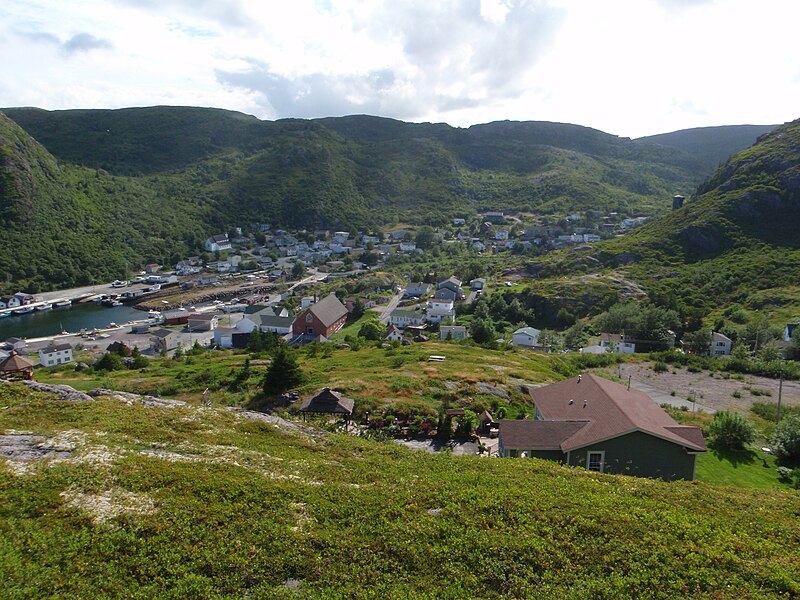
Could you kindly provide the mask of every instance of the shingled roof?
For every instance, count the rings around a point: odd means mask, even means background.
[[[316,395],[304,401],[299,410],[302,413],[339,414],[351,415],[353,410],[354,403],[353,399],[344,397],[340,394],[326,387]]]
[[[8,357],[0,363],[0,371],[7,372],[15,372],[33,369],[33,363],[29,360],[13,351],[12,351]]]
[[[560,447],[565,452],[633,432],[640,431],[680,445],[694,451],[704,452],[706,448],[701,430],[696,427],[680,425],[675,421],[648,396],[642,392],[591,374],[571,378],[551,385],[529,390],[537,409],[544,421],[587,421],[584,425],[562,439]]]
[[[347,314],[347,309],[332,292],[331,294],[314,304],[308,308],[325,327],[329,327],[335,323],[341,318]]]

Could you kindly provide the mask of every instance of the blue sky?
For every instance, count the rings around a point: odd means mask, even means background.
[[[800,2],[789,0],[491,0],[448,1],[304,0],[285,2],[250,0],[5,0],[0,6],[0,106],[36,106],[47,109],[128,107],[164,104],[210,106],[242,111],[262,118],[315,117],[365,113],[413,121],[447,122],[457,127],[503,119],[561,121],[593,127],[617,135],[634,137],[692,127],[743,123],[776,124],[800,117],[800,49],[794,29],[800,20]]]

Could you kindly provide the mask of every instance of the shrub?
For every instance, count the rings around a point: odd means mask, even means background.
[[[755,427],[744,417],[740,414],[725,410],[716,413],[714,419],[707,425],[707,433],[715,447],[736,450],[744,449],[745,445],[752,442],[755,439],[756,433]]]
[[[777,468],[778,477],[781,482],[788,483],[792,481],[794,471],[791,467],[781,466]]]
[[[661,361],[656,361],[653,366],[653,370],[657,373],[662,373],[667,372],[669,368],[667,364],[665,362]]]
[[[773,437],[773,450],[779,458],[790,461],[796,461],[800,460],[800,414],[792,413],[783,418],[776,428]]]

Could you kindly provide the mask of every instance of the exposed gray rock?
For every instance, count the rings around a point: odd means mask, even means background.
[[[249,419],[267,422],[286,430],[301,432],[308,435],[317,436],[323,436],[327,433],[296,423],[288,421],[280,417],[256,411],[251,411],[236,407],[226,406],[226,409],[237,413],[244,417]]]
[[[507,400],[509,399],[509,395],[507,391],[503,388],[482,382],[480,382],[475,385],[479,392],[491,394],[502,399]]]
[[[22,383],[31,389],[35,391],[50,393],[56,395],[62,400],[80,402],[93,401],[92,397],[69,386],[57,384],[48,384],[32,381],[23,381]]]
[[[65,458],[71,456],[71,452],[55,450],[47,444],[49,437],[24,433],[14,434],[0,435],[0,456],[9,460],[20,462],[30,462],[47,458]]]
[[[87,393],[94,398],[105,396],[117,397],[123,400],[140,404],[147,407],[173,408],[186,405],[186,403],[178,400],[166,399],[151,396],[111,390],[102,388],[96,388]]]

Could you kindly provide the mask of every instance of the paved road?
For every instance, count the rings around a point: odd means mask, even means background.
[[[385,307],[380,317],[379,318],[381,322],[385,324],[389,322],[392,313],[396,308],[403,295],[402,292],[393,296],[389,303]]]

